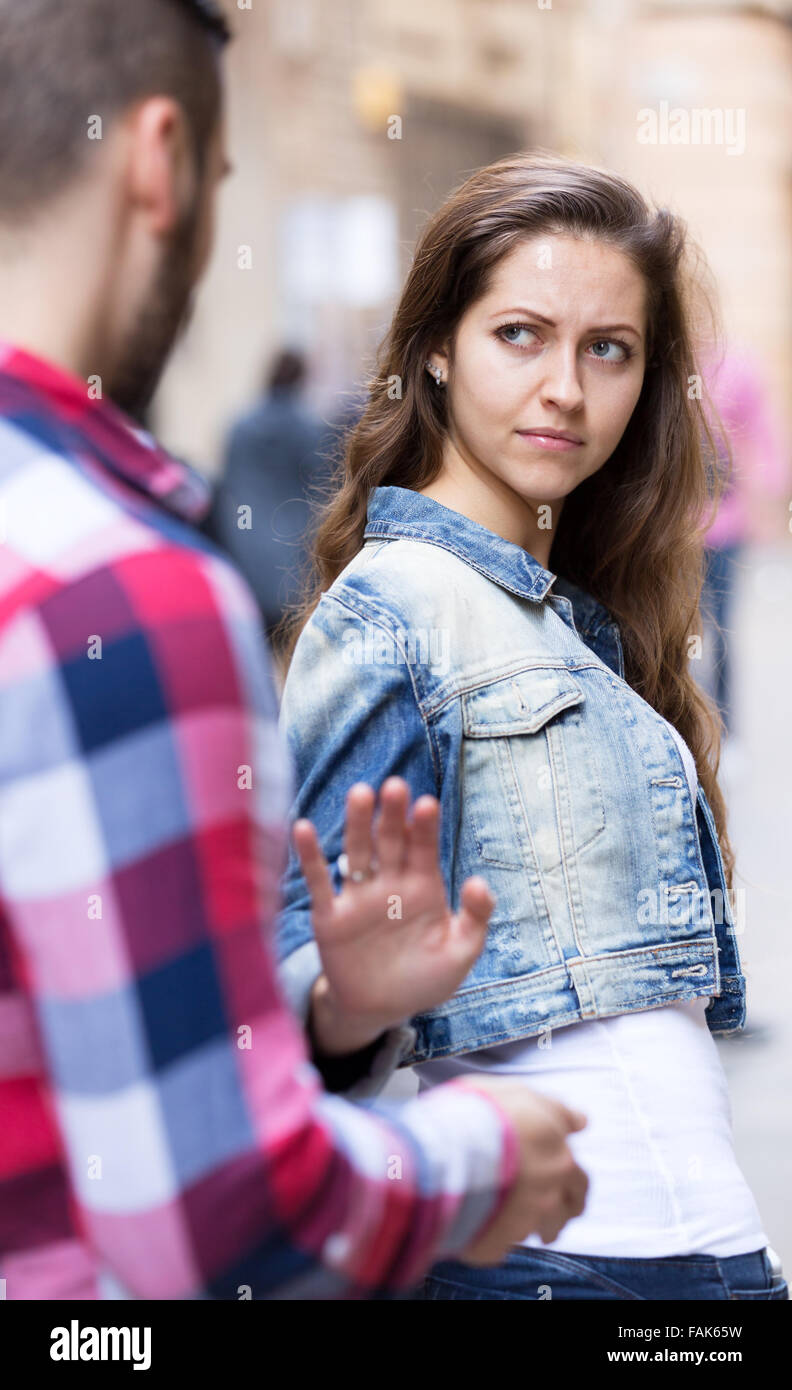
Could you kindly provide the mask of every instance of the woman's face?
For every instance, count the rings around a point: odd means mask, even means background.
[[[443,351],[433,352],[428,360],[442,368],[448,394],[450,466],[457,483],[467,467],[475,475],[477,488],[489,484],[502,495],[515,494],[531,507],[550,502],[555,523],[562,499],[607,461],[622,435],[639,398],[645,369],[646,297],[643,278],[624,254],[602,242],[562,235],[547,235],[524,241],[498,264],[486,294],[469,307],[458,324],[451,358]],[[548,431],[562,432],[570,438],[554,438]]]

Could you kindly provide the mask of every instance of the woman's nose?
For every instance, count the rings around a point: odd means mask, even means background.
[[[584,399],[576,353],[559,351],[558,353],[550,353],[545,359],[545,372],[541,386],[541,397],[543,404],[554,406],[561,411],[569,413],[579,409]]]

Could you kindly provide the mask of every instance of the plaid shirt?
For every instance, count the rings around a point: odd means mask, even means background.
[[[324,1092],[297,1020],[284,1001],[269,947],[285,853],[292,773],[277,733],[277,707],[267,649],[251,594],[235,571],[189,523],[206,513],[207,487],[109,403],[91,400],[85,383],[20,351],[0,345],[0,1273],[12,1298],[193,1297],[353,1298],[397,1293],[414,1285],[434,1259],[459,1251],[488,1224],[514,1181],[517,1148],[511,1126],[490,1098],[451,1086],[400,1107],[382,1102],[359,1106]]]

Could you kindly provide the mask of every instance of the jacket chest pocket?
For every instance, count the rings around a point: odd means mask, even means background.
[[[605,811],[595,752],[583,716],[584,692],[565,668],[541,667],[501,677],[462,695],[462,815],[483,862],[508,868],[534,867],[546,873],[558,867],[563,859],[582,852],[605,830]]]

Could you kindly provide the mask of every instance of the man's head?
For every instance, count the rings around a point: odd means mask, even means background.
[[[82,324],[86,364],[94,353],[108,395],[134,414],[145,408],[188,308],[191,294],[208,261],[213,235],[214,194],[228,163],[224,155],[220,56],[227,34],[220,10],[207,0],[0,0],[0,272],[32,255],[70,267],[84,263],[84,289],[92,304],[92,321]],[[78,231],[83,241],[83,262],[75,256]],[[6,332],[0,307],[0,334]]]
[[[268,369],[266,377],[266,388],[268,392],[276,391],[298,393],[304,385],[309,369],[304,354],[298,350],[287,348],[278,352]]]

